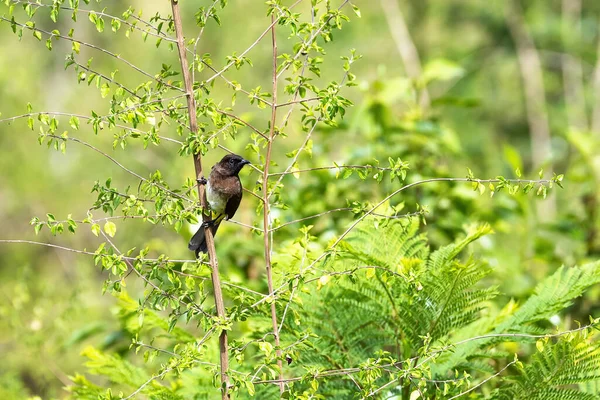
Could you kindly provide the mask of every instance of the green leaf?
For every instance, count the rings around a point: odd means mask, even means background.
[[[69,124],[73,129],[78,130],[80,125],[79,120],[79,118],[75,116],[71,116],[69,120]]]
[[[107,221],[104,226],[104,232],[110,236],[110,237],[114,237],[116,233],[116,225],[111,221]]]
[[[254,384],[249,380],[245,380],[244,382],[250,396],[254,396],[255,392]]]
[[[100,89],[101,93],[101,97],[104,98],[110,93],[110,87],[107,83],[103,83]]]

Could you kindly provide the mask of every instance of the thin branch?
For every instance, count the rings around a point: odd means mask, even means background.
[[[105,75],[98,71],[96,71],[80,63],[73,57],[69,59],[71,59],[76,66],[88,72],[95,74],[99,76],[106,81],[111,83],[117,86],[125,91],[131,95],[135,97],[140,98],[140,96],[130,89],[117,81]]]
[[[300,173],[311,172],[325,170],[329,170],[336,169],[340,171],[343,169],[372,169],[382,171],[391,171],[391,168],[374,166],[368,165],[341,165],[337,166],[333,166],[317,167],[306,169],[299,170],[270,173],[270,176],[276,176],[293,174]]]
[[[487,378],[476,385],[465,391],[448,399],[448,400],[452,400],[463,396],[483,385],[492,379],[498,376],[507,369],[511,366],[517,362],[517,360],[513,360],[513,361],[509,363],[495,374]]]
[[[497,183],[502,182],[498,179],[483,179],[461,178],[431,178],[408,184],[394,191],[366,212],[350,225],[325,252],[318,257],[309,265],[305,271],[309,270],[315,267],[317,263],[333,252],[339,243],[363,220],[370,215],[374,215],[376,209],[393,197],[405,190],[418,186],[434,182],[474,182],[483,184],[486,183]],[[288,287],[289,281],[284,283],[273,292],[273,295],[259,301],[249,307],[254,308],[266,301],[274,299],[274,296]],[[532,183],[543,184],[547,184],[552,181],[546,179],[538,180],[514,179],[508,179],[507,181],[514,184]],[[298,274],[290,279],[295,279]]]
[[[314,42],[314,41],[324,28],[329,25],[330,20],[334,17],[330,16],[327,20],[324,21],[318,29],[314,32],[306,43],[306,44],[310,44]],[[277,79],[284,73],[303,52],[303,49],[299,49],[289,62],[281,69],[277,75]],[[337,9],[338,11],[342,9],[345,5],[349,3],[349,0],[344,0]],[[300,0],[293,4],[290,9],[299,2]],[[273,102],[276,104],[276,101]]]
[[[300,155],[304,149],[308,144],[313,133],[317,125],[318,121],[314,124],[311,129],[306,136],[304,141],[302,145],[298,148],[294,157],[292,161],[283,173],[281,173],[277,181],[273,186],[273,190],[269,193],[269,197],[273,195],[275,191],[279,186],[285,175],[289,173],[294,165],[295,165]]]
[[[54,138],[58,140],[67,140],[76,142],[81,144],[91,149],[100,154],[128,173],[132,175],[140,180],[158,188],[174,197],[194,203],[193,200],[172,191],[159,184],[158,184],[147,179],[126,167],[118,161],[103,151],[87,142],[81,140],[76,138],[70,137],[63,138],[63,137],[51,134],[47,134],[46,136]]]
[[[270,26],[264,31],[261,34],[251,45],[238,56],[238,58],[242,58],[256,46],[272,29],[277,23],[281,17],[281,15],[276,18],[273,18]],[[231,61],[224,67],[219,71],[202,83],[207,84],[213,80],[220,76],[225,72],[232,66],[235,64],[235,61]],[[298,0],[292,4],[289,9],[293,8],[303,0]]]
[[[277,101],[278,78],[277,71],[277,51],[276,30],[275,26],[277,21],[273,13],[271,19],[272,61],[272,98],[270,128],[264,167],[262,184],[264,247],[264,252],[269,296],[273,295],[273,283],[271,258],[272,254],[272,246],[270,233],[271,223],[268,180],[269,178],[269,169],[271,161],[272,145],[275,137],[276,129],[277,108],[275,105]],[[276,308],[276,303],[274,300],[270,305],[271,316],[277,359],[279,378],[283,379],[283,366],[281,358],[281,353]],[[281,382],[279,386],[281,395],[284,391],[284,384]]]
[[[141,391],[148,385],[152,382],[157,379],[162,379],[167,373],[171,371],[174,367],[173,367],[165,369],[162,373],[161,373],[157,375],[154,375],[150,378],[144,383],[136,390],[128,396],[123,399],[127,400],[132,398],[138,394]]]
[[[102,52],[122,62],[138,72],[154,81],[156,81],[165,86],[178,91],[183,91],[183,89],[169,84],[148,73],[125,59],[119,55],[112,52],[101,47],[66,36],[49,32],[45,30],[32,27],[16,22],[14,22],[0,15],[0,20],[9,23],[14,24],[28,30],[41,32],[50,37],[57,37],[72,42],[78,43],[86,47]]]
[[[241,123],[246,126],[259,135],[268,141],[268,137],[263,133],[251,124],[246,121],[235,115],[219,109],[216,109],[217,112],[221,114],[229,117]]]
[[[117,21],[134,29],[169,42],[176,43],[176,40],[168,36],[163,32],[159,32],[158,29],[146,21],[136,17],[134,18],[142,22],[147,26],[150,27],[155,31],[160,33],[155,33],[150,30],[145,30],[139,27],[135,24],[133,24],[128,21],[113,15],[111,15],[101,11],[90,10],[78,8],[77,9],[66,6],[60,6],[59,8],[63,10],[75,11],[87,14],[93,13],[100,17],[106,17]],[[19,0],[9,0],[15,4],[20,4],[29,5],[37,7],[53,7],[53,4],[44,4],[36,2]]]
[[[198,45],[203,34],[206,24],[204,24],[201,28],[194,43],[193,51],[192,52],[192,69],[191,67],[192,75],[192,82],[196,82],[195,75],[196,69],[194,65],[197,55],[197,51]],[[206,11],[204,14],[204,20],[206,21],[208,18],[208,16],[212,10],[216,5],[219,1],[220,0],[215,0],[211,5]]]
[[[84,250],[80,250],[54,244],[36,241],[12,239],[0,239],[0,243],[11,244],[29,244],[52,248],[69,252],[91,256],[96,256],[96,253]],[[198,260],[180,259],[159,259],[145,258],[141,259],[136,257],[122,256],[121,258],[132,262],[139,261],[143,263],[147,262],[152,263],[196,263]],[[263,297],[267,296],[262,293],[253,290],[227,281],[222,281],[223,285],[242,290],[257,296]],[[175,270],[171,271],[177,274],[184,276],[188,276],[197,279],[205,280],[208,278],[201,276],[187,273]],[[98,222],[104,220],[102,219],[96,219],[93,221]],[[103,257],[109,257],[109,255],[100,254]]]
[[[291,105],[299,104],[307,102],[316,101],[320,100],[320,97],[314,97],[310,98],[302,99],[298,100],[294,100],[282,103],[277,104],[276,107],[279,108]]]
[[[0,119],[0,123],[9,123],[18,119],[26,118],[41,115],[63,116],[66,117],[77,117],[77,118],[89,121],[95,119],[89,116],[78,114],[62,112],[46,111],[41,112],[33,112],[19,115],[2,119]],[[121,129],[131,132],[137,133],[141,135],[146,135],[147,132],[134,128],[119,124],[115,124],[114,127]],[[162,140],[182,145],[184,144],[181,141],[167,137],[158,135],[157,137]],[[108,120],[109,116],[102,116],[98,118],[101,120]]]
[[[460,345],[473,341],[489,338],[500,338],[505,337],[509,338],[520,337],[524,337],[533,339],[548,338],[553,338],[560,337],[592,328],[596,326],[595,324],[590,324],[578,328],[551,334],[529,335],[531,334],[493,334],[485,335],[469,338],[433,351],[429,356],[423,359],[417,367],[418,368],[436,355]],[[379,369],[387,369],[391,367],[397,367],[412,361],[417,357],[413,357],[402,361],[367,367],[356,367],[322,371],[309,376],[313,379],[316,379],[347,375]],[[274,384],[294,382],[307,379],[307,376],[302,376],[298,377],[293,377],[281,380],[277,379],[273,380],[269,380],[255,381],[254,384]]]

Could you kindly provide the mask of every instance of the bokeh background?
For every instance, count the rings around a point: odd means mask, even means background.
[[[410,163],[409,182],[431,177],[464,177],[469,167],[478,178],[514,177],[516,168],[526,177],[537,178],[539,169],[565,174],[564,187],[542,201],[533,195],[479,194],[466,184],[431,184],[392,200],[406,212],[416,211],[416,203],[429,208],[425,230],[435,245],[450,243],[469,224],[488,221],[496,232],[472,248],[493,267],[505,299],[527,296],[538,281],[562,265],[575,265],[600,256],[600,3],[592,0],[481,1],[477,0],[380,0],[358,3],[360,19],[347,7],[351,20],[326,48],[321,81],[340,80],[343,75],[341,58],[353,49],[364,57],[352,66],[359,85],[342,93],[354,103],[338,126],[317,128],[313,138],[313,157],[300,156],[301,168],[344,164],[360,165],[399,157]],[[0,243],[0,399],[17,399],[37,395],[47,398],[64,398],[70,375],[83,370],[80,351],[88,344],[126,354],[130,342],[115,311],[116,298],[101,293],[105,276],[88,256],[39,245]],[[29,219],[52,213],[59,219],[83,219],[97,195],[89,192],[96,181],[104,182],[109,176],[121,188],[140,183],[98,153],[70,143],[66,154],[38,145],[36,132],[28,129],[25,120],[0,123],[0,239],[33,240],[81,250],[95,250],[100,241],[84,226],[75,234],[52,235],[45,229],[36,236]],[[93,110],[103,116],[109,107],[96,88],[78,80],[73,68],[65,69],[65,55],[70,53],[70,43],[58,41],[51,52],[27,31],[20,41],[5,21],[0,21],[0,120],[25,113],[30,102],[34,111],[60,111],[88,115]],[[283,222],[346,206],[348,201],[377,201],[397,187],[397,183],[364,181],[355,176],[334,182],[327,171],[284,179],[286,209],[274,209]],[[79,39],[104,47],[155,75],[163,63],[178,69],[177,53],[133,33],[130,38],[106,30],[100,35],[84,15],[75,24],[65,13],[55,25],[48,17],[49,9],[40,9],[35,18],[40,29],[65,31],[74,26]],[[221,14],[222,27],[210,23],[200,43],[200,53],[210,53],[217,68],[224,65],[226,56],[244,51],[270,24],[263,2],[231,0]],[[112,149],[113,133],[103,132],[96,136],[87,124],[77,133],[145,177],[158,169],[172,186],[179,186],[194,173],[191,159],[178,156],[177,147],[168,143],[147,147],[133,141],[126,151]],[[225,279],[265,291],[262,239],[241,226],[227,224],[218,235],[230,239],[216,247]],[[152,254],[166,253],[173,258],[191,258],[185,246],[193,226],[178,233],[171,227],[128,220],[118,224],[117,243],[124,248],[149,246]],[[245,88],[270,87],[271,45],[266,39],[248,53],[254,65],[228,72],[227,78],[241,82]],[[81,63],[93,56],[93,67],[108,74],[117,68],[120,81],[136,87],[145,78],[109,57],[82,48]],[[157,13],[170,14],[167,1],[102,1],[109,14],[120,15],[130,5],[148,18]],[[325,243],[352,220],[352,214],[339,212],[312,221],[315,239]],[[593,290],[553,323],[564,327],[595,312],[599,293]],[[285,140],[277,142],[274,155],[282,171],[289,161],[284,154],[301,145],[304,136],[293,118]],[[269,117],[241,97],[236,100],[235,112],[264,129]],[[254,199],[247,196],[235,219],[250,225],[260,220]],[[194,15],[200,2],[183,1],[185,28],[193,37],[197,32]],[[227,148],[246,155],[247,136],[222,141]],[[296,237],[298,224],[277,232],[275,246]],[[280,51],[291,51],[292,42],[283,30],[279,38]],[[253,188],[258,175],[247,170],[241,176],[246,187]],[[204,164],[209,167],[224,154],[220,149],[209,151]],[[223,85],[222,95],[215,89],[212,94],[230,106],[231,92]],[[141,283],[130,280],[128,290],[134,298],[142,289]],[[175,128],[163,132],[176,138]],[[8,8],[2,5],[0,15],[7,15]],[[25,17],[17,5],[16,17]]]

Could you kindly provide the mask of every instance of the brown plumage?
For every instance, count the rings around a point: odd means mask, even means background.
[[[213,220],[203,223],[191,239],[188,245],[189,249],[195,252],[197,257],[200,252],[207,253],[207,246],[205,238],[205,227],[209,226],[214,237],[223,218],[227,220],[233,217],[238,208],[241,201],[243,192],[241,183],[238,174],[244,165],[250,164],[250,162],[239,156],[234,154],[228,154],[219,162],[212,167],[209,177],[206,183],[206,197],[212,212],[216,214]]]

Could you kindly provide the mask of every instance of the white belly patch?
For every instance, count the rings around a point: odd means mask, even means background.
[[[207,183],[206,190],[206,197],[210,207],[212,211],[218,214],[224,214],[227,201],[225,194],[221,192],[216,191],[211,188],[210,182]]]

